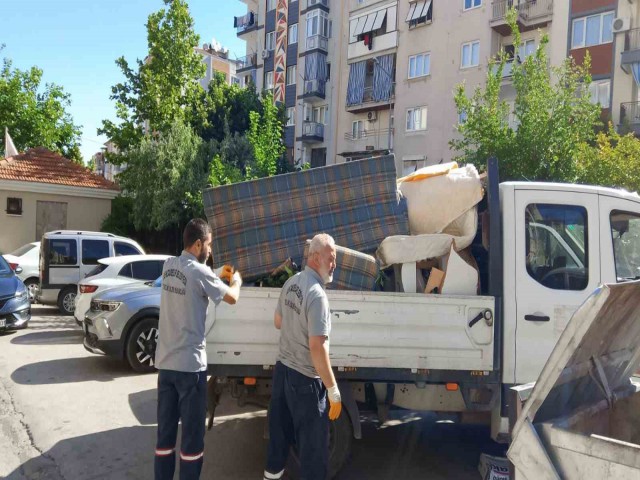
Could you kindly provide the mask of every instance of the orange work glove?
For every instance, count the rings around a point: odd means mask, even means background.
[[[333,421],[337,419],[340,415],[342,410],[341,395],[337,385],[335,385],[327,389],[327,394],[330,405],[329,414],[329,419]]]
[[[220,279],[225,280],[229,282],[231,282],[232,275],[234,274],[234,269],[232,266],[228,265],[224,265],[221,269],[220,273],[219,274]]]

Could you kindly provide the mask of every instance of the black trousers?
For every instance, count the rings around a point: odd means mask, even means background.
[[[329,449],[329,422],[327,410],[327,394],[326,389],[319,378],[310,378],[278,362],[274,370],[272,394],[269,410],[269,436],[268,454],[265,478],[280,478],[284,469],[291,446],[295,445],[301,464],[301,478],[305,480],[325,480],[327,476]]]
[[[160,370],[158,377],[158,427],[154,466],[156,480],[173,480],[176,460],[176,444],[179,419],[182,423],[182,433],[180,451],[180,480],[194,480],[199,478],[202,468],[204,449],[204,442],[206,411],[206,400],[207,380],[206,371],[198,372],[182,372],[167,370]]]

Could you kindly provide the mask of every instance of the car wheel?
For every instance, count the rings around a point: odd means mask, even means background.
[[[158,336],[158,319],[154,318],[144,318],[134,325],[128,337],[126,348],[126,357],[128,362],[133,370],[139,373],[149,373],[155,371],[155,355]]]
[[[36,302],[36,298],[39,287],[39,280],[34,278],[29,278],[31,279],[27,279],[24,283],[27,288],[30,302],[34,303]]]
[[[59,295],[57,304],[60,312],[65,315],[73,315],[75,308],[75,300],[77,293],[77,287],[73,286],[70,286],[63,289]]]

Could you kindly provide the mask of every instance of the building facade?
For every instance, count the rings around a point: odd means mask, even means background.
[[[315,166],[352,160],[391,151],[395,154],[398,176],[403,175],[423,166],[448,161],[457,154],[449,148],[449,142],[456,137],[460,119],[453,100],[455,86],[464,82],[468,93],[485,83],[489,61],[503,49],[516,61],[534,53],[543,33],[549,36],[548,51],[550,64],[557,67],[570,55],[580,64],[589,50],[592,60],[591,99],[602,106],[604,120],[610,120],[620,129],[640,131],[640,107],[637,83],[640,78],[640,32],[638,2],[626,0],[426,0],[408,1],[386,0],[303,0],[246,0],[248,13],[236,21],[239,35],[247,41],[247,56],[242,60],[238,75],[256,82],[258,88],[274,89],[277,101],[283,102],[290,114],[285,141],[297,160]],[[511,81],[511,62],[503,70],[501,97],[513,106],[516,94]],[[522,44],[515,46],[505,16],[511,5],[516,8]],[[281,41],[294,28],[297,45]],[[299,80],[293,86],[285,73],[295,70]],[[511,113],[509,122],[517,128],[515,115]]]
[[[199,81],[205,91],[217,72],[221,73],[225,76],[225,81],[229,84],[241,84],[240,80],[236,73],[237,65],[237,61],[229,58],[229,50],[224,48],[213,39],[212,43],[205,43],[200,47],[196,47],[195,50],[202,58],[202,60],[206,67],[206,71],[204,77]]]

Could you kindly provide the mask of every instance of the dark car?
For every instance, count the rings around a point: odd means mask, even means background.
[[[26,328],[31,316],[31,306],[28,291],[21,279],[20,280],[4,258],[0,255],[0,331]]]

